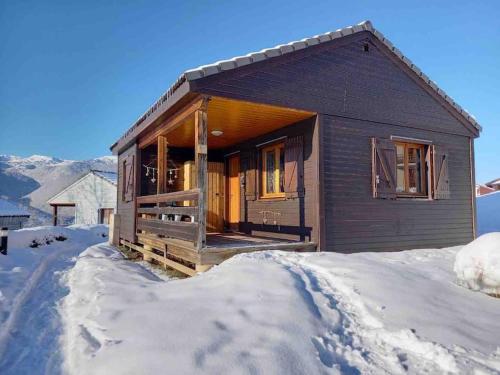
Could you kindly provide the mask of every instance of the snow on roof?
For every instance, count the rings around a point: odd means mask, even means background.
[[[91,172],[98,176],[103,178],[107,180],[115,185],[117,185],[117,173],[115,172],[106,171],[92,170]]]
[[[496,180],[491,181],[485,184],[488,186],[491,185],[500,185],[500,179],[496,179]]]
[[[198,79],[243,66],[283,55],[319,44],[327,42],[360,32],[367,31],[371,33],[379,40],[428,85],[439,95],[452,106],[479,131],[482,131],[481,127],[473,115],[459,105],[448,95],[432,80],[425,74],[407,57],[386,38],[382,33],[375,29],[370,21],[366,20],[356,25],[350,26],[344,28],[296,41],[255,52],[250,53],[244,56],[240,56],[187,70],[181,74],[171,87],[134,123],[120,139],[124,138],[128,135],[151,115],[166,101],[173,96],[175,92],[184,82]]]
[[[13,203],[3,199],[0,199],[0,216],[30,216],[29,212],[24,209],[19,207]]]
[[[89,175],[92,174],[100,177],[106,181],[116,186],[117,186],[117,173],[109,171],[90,170],[75,181],[63,189],[55,195],[46,201],[50,204],[57,202],[57,199],[63,194],[74,186],[78,184]]]

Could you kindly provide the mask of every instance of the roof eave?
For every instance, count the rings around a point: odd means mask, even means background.
[[[482,128],[472,115],[459,105],[441,89],[408,58],[398,49],[380,32],[374,28],[371,22],[367,20],[356,25],[308,38],[282,45],[226,60],[219,61],[215,63],[188,70],[181,74],[174,84],[136,121],[120,139],[111,146],[111,150],[115,155],[131,144],[137,135],[142,132],[162,114],[176,103],[191,90],[189,82],[254,63],[280,56],[323,43],[329,42],[358,32],[370,32],[393,53],[429,87],[450,105],[457,114],[478,131],[477,136]]]

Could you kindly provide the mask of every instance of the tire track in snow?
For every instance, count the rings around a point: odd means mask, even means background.
[[[0,369],[2,369],[2,373],[9,371],[17,374],[16,367],[21,359],[19,353],[11,353],[18,348],[13,348],[12,342],[16,342],[16,347],[24,347],[22,355],[26,355],[26,351],[39,351],[34,341],[36,337],[32,337],[28,332],[30,324],[36,325],[38,323],[37,318],[42,319],[46,316],[42,314],[52,315],[52,311],[42,311],[55,307],[58,298],[52,301],[43,301],[43,304],[35,305],[33,310],[27,311],[26,307],[30,305],[31,300],[36,299],[41,296],[38,295],[41,285],[41,281],[45,278],[50,278],[48,287],[54,287],[51,291],[58,297],[57,289],[62,288],[57,282],[53,282],[52,278],[55,273],[62,270],[68,266],[68,262],[73,255],[82,249],[77,242],[69,246],[57,245],[59,249],[50,249],[54,252],[43,258],[27,279],[24,286],[14,299],[11,310],[7,319],[0,327]],[[46,321],[42,326],[45,331],[37,330],[33,332],[39,337],[45,338],[45,334],[53,330],[57,331],[58,326],[51,326],[50,321]],[[18,341],[23,339],[23,334],[31,338],[32,341],[23,344]],[[51,365],[51,358],[44,358],[46,365]],[[54,347],[51,354],[55,354],[59,352],[59,347]],[[33,364],[38,370],[41,363]],[[43,348],[43,352],[50,352],[49,348]],[[21,322],[20,320],[28,314],[28,318]],[[45,289],[43,293],[48,293]],[[57,341],[53,345],[57,345]]]

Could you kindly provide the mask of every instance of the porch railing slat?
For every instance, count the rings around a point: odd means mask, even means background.
[[[181,201],[185,201],[198,200],[199,196],[199,189],[196,188],[189,190],[160,194],[144,196],[137,197],[137,204],[156,203],[163,203]]]
[[[198,208],[193,206],[194,207],[172,206],[166,207],[151,207],[147,208],[141,207],[137,209],[137,214],[153,214],[158,215],[162,214],[169,215],[181,215],[194,216],[196,222],[197,220],[198,212]]]
[[[137,223],[137,229],[152,233],[175,238],[186,240],[194,242],[196,240],[199,226],[198,223],[182,222],[168,221],[152,219],[138,218]]]

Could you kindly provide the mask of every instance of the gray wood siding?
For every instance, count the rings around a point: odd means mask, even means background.
[[[368,33],[361,33],[349,37],[312,47],[290,54],[190,82],[196,92],[309,110],[320,113],[381,122],[385,123],[462,135],[472,134],[446,107],[446,103],[430,91],[416,75],[412,73],[393,57],[389,51]],[[363,47],[368,41],[370,45],[369,52],[363,51]]]
[[[123,161],[130,155],[135,155],[135,170],[134,177],[138,176],[137,170],[137,166],[140,165],[138,159],[139,156],[137,150],[137,146],[134,144],[127,149],[122,153],[118,155],[118,164],[117,209],[117,214],[119,215],[120,219],[119,237],[128,241],[135,242],[135,199],[138,193],[138,189],[137,182],[134,191],[134,197],[132,201],[128,202],[122,201],[124,184],[123,179]]]
[[[325,115],[320,117],[323,135],[322,141],[323,156],[324,204],[326,227],[326,243],[321,250],[345,252],[358,251],[384,251],[431,247],[442,247],[466,243],[473,239],[473,228],[472,193],[470,179],[469,137],[451,135],[396,126]],[[451,198],[447,200],[423,200],[407,199],[389,200],[373,198],[371,184],[371,137],[389,138],[394,135],[430,140],[436,144],[445,145],[449,151],[449,173]]]
[[[317,198],[315,181],[317,181],[316,173],[317,159],[314,149],[313,134],[316,123],[315,117],[296,124],[291,125],[268,134],[251,140],[232,148],[227,152],[240,151],[240,156],[242,160],[247,152],[257,152],[257,145],[264,142],[285,136],[304,135],[304,188],[305,192],[303,198],[281,199],[267,199],[245,200],[244,191],[241,192],[240,230],[250,234],[269,237],[318,242],[317,233],[314,232],[317,213],[315,203]],[[274,220],[270,216],[268,224],[263,224],[263,218],[262,211],[273,211],[281,214],[277,219],[278,225],[269,225]],[[244,173],[243,163],[240,163],[240,173]]]
[[[192,82],[192,90],[202,93],[314,111],[321,114],[319,161],[321,191],[313,197],[319,200],[319,208],[314,211],[318,216],[313,225],[320,226],[321,251],[376,251],[445,246],[464,243],[473,239],[473,218],[469,152],[469,138],[478,134],[452,108],[428,88],[414,73],[410,71],[370,34],[365,33],[309,48],[298,52],[201,79]],[[429,139],[448,147],[450,154],[450,177],[451,199],[436,201],[398,200],[392,201],[372,198],[371,183],[371,137],[388,137],[392,135]],[[256,212],[264,207],[259,201],[249,207],[249,219],[255,223],[259,218]],[[369,52],[365,52],[363,46],[369,42]],[[311,173],[305,179],[310,184]],[[290,214],[298,208],[288,208]]]

